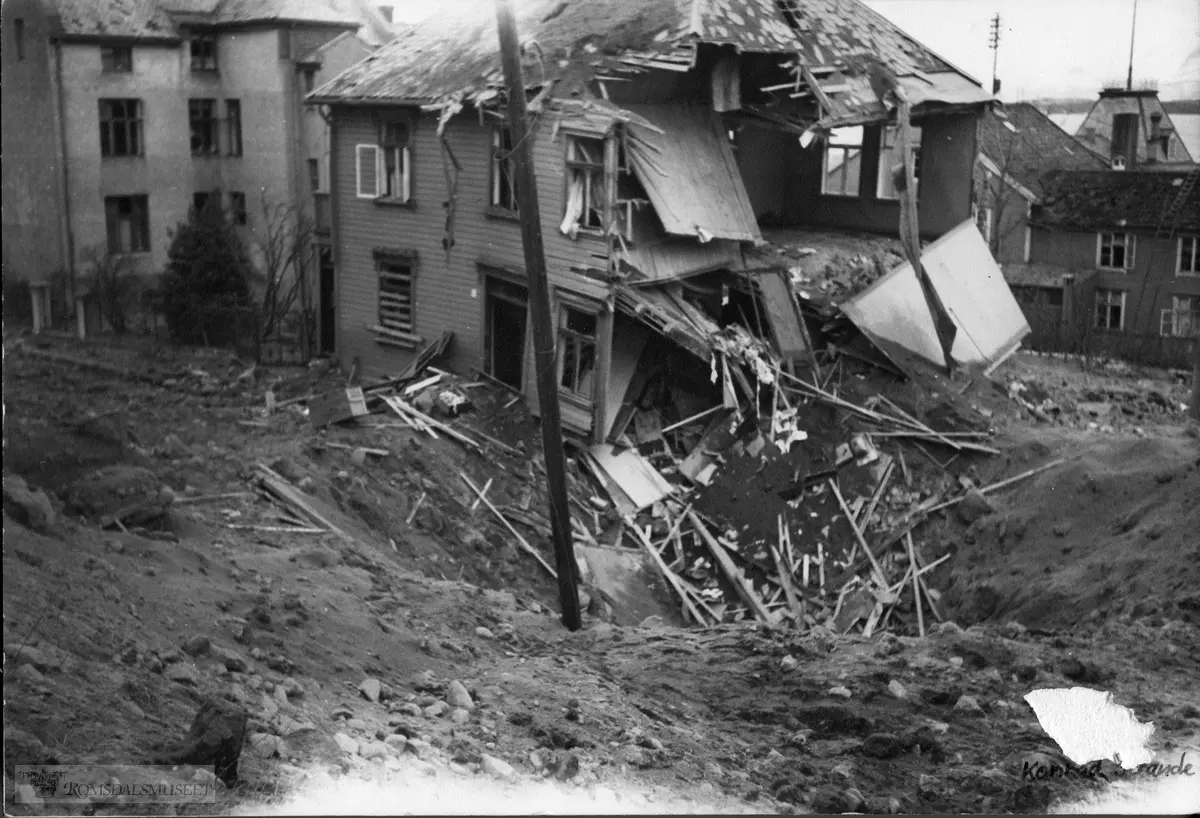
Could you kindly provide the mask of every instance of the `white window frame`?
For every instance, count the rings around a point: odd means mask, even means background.
[[[1191,277],[1200,276],[1200,237],[1179,237],[1176,257],[1177,263],[1176,275],[1182,277]],[[1184,263],[1185,253],[1185,243],[1190,243],[1190,269],[1185,269]]]
[[[876,172],[876,198],[887,201],[895,201],[899,198],[894,189],[891,170],[899,138],[899,125],[890,125],[881,129],[879,154]],[[914,191],[919,197],[921,164],[920,156],[922,137],[922,128],[915,126],[910,126],[910,149],[913,155],[914,169]],[[893,188],[890,192],[884,188]]]
[[[1097,234],[1096,255],[1096,269],[1120,272],[1128,272],[1133,269],[1136,250],[1136,235],[1128,232],[1101,232]],[[1103,260],[1103,254],[1106,237],[1111,238],[1110,247],[1110,262],[1111,260],[1111,250],[1116,247],[1116,240],[1118,236],[1122,237],[1125,254],[1123,266],[1104,265]]]
[[[375,144],[356,144],[355,149],[356,183],[356,197],[360,199],[375,199],[379,197],[381,188],[380,159],[381,148]],[[363,187],[364,173],[364,164],[371,169],[367,177],[373,181],[373,188],[366,192]],[[364,162],[364,158],[370,151],[370,159]]]
[[[856,198],[861,198],[861,175],[863,171],[862,155],[865,138],[865,126],[853,126],[843,129],[833,129],[826,140],[822,155],[821,174],[821,195]],[[853,159],[858,159],[859,165],[857,184],[853,190],[846,190],[848,165]],[[857,130],[859,135],[857,144],[836,142],[834,132],[843,130]],[[842,161],[838,168],[831,170],[829,161],[830,151],[841,151]],[[830,177],[835,173],[839,174],[840,184],[837,189],[830,189]]]
[[[1172,295],[1172,308],[1162,309],[1160,319],[1160,335],[1164,337],[1200,337],[1200,297],[1188,295]]]
[[[1125,323],[1126,311],[1127,291],[1108,288],[1099,288],[1095,290],[1093,318],[1093,328],[1102,331],[1123,332]],[[1115,305],[1112,296],[1119,294],[1120,319],[1119,324],[1116,328],[1109,325],[1109,309]],[[1100,319],[1100,309],[1102,305],[1105,309],[1105,322],[1101,326]]]

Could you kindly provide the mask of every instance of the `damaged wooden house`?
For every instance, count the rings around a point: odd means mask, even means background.
[[[795,259],[850,235],[867,248],[895,244],[902,202],[891,168],[900,158],[894,99],[911,104],[920,235],[934,241],[971,219],[977,119],[992,99],[976,82],[857,0],[529,0],[518,9],[544,240],[558,335],[558,375],[565,430],[580,442],[598,445],[635,433],[640,422],[669,427],[698,414],[751,399],[778,365],[804,373],[813,353],[792,288]],[[478,370],[524,394],[537,412],[528,298],[494,9],[485,2],[437,14],[319,88],[307,98],[330,120],[336,290],[337,355],[368,377],[395,372],[448,331],[454,334],[443,364],[454,371]]]

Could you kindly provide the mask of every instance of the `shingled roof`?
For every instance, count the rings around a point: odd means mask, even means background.
[[[173,39],[179,37],[175,23],[156,0],[53,0],[50,7],[57,10],[62,34],[78,36],[99,36],[142,39]]]
[[[524,42],[535,41],[538,58],[527,66],[527,82],[533,86],[575,65],[599,72],[625,66],[690,68],[698,43],[729,45],[746,52],[797,54],[810,66],[829,66],[853,56],[873,55],[886,63],[899,75],[952,70],[951,66],[857,0],[663,0],[526,0],[516,9],[518,28]],[[330,81],[312,96],[319,101],[362,101],[430,103],[486,91],[501,80],[494,4],[477,1],[441,5],[441,10],[367,59]]]
[[[191,22],[201,21],[215,25],[232,25],[262,22],[287,22],[356,28],[364,22],[347,7],[347,0],[50,0],[50,7],[57,10],[61,33],[68,37],[103,37],[141,39],[176,39],[180,36],[178,14]]]
[[[1200,232],[1200,194],[1195,183],[1188,185],[1189,172],[1135,171],[1072,172],[1060,171],[1047,174],[1043,181],[1045,189],[1044,204],[1034,208],[1032,223],[1069,229],[1095,230],[1108,229],[1157,229],[1165,220],[1168,227],[1173,219],[1167,216],[1178,212],[1177,231]]]
[[[981,118],[979,149],[999,170],[1039,196],[1043,194],[1042,176],[1052,170],[1102,171],[1108,169],[1108,163],[1104,158],[1063,130],[1033,105],[1028,103],[1014,103],[1003,106],[1003,117],[999,111],[990,110]]]

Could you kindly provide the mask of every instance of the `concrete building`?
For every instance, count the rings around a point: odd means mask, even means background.
[[[751,328],[782,353],[804,349],[804,335],[780,269],[755,270],[743,249],[764,243],[761,225],[897,233],[901,202],[888,182],[896,161],[894,98],[876,88],[878,80],[904,89],[921,132],[919,210],[922,234],[933,239],[971,218],[971,171],[976,155],[976,119],[992,97],[971,79],[856,0],[819,4],[742,0],[693,6],[694,15],[672,0],[615,0],[569,4],[532,0],[518,8],[521,37],[538,45],[526,50],[525,78],[536,112],[531,132],[543,235],[557,327],[563,423],[570,434],[599,441],[619,431],[646,366],[670,366],[676,395],[713,389],[711,338],[744,330],[746,316],[771,315]],[[443,367],[480,370],[525,392],[536,408],[528,292],[493,8],[482,3],[476,16],[440,13],[317,90],[310,99],[333,119],[332,171],[338,357],[367,376],[395,373],[446,332],[455,333]],[[857,183],[832,190],[825,184],[834,134],[856,138]]]
[[[252,243],[266,206],[283,203],[312,211],[311,160],[323,161],[323,124],[306,110],[301,101],[323,75],[330,76],[392,37],[392,27],[368,0],[5,0],[3,7],[3,239],[5,302],[30,300],[22,289],[34,282],[41,322],[59,322],[76,311],[73,295],[83,295],[94,258],[123,255],[138,273],[150,276],[164,268],[170,232],[194,206],[217,195]]]

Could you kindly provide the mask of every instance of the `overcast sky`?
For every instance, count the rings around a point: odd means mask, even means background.
[[[1001,99],[1011,100],[1045,96],[1095,96],[1103,84],[1125,78],[1129,59],[1129,38],[1135,0],[865,0],[870,5],[988,88],[992,71],[992,53],[988,47],[990,17],[1001,13],[1001,37],[997,72],[1002,81]],[[1163,98],[1200,99],[1200,2],[1196,0],[1137,0],[1137,32],[1134,55],[1134,82],[1157,80]],[[432,8],[470,0],[392,0],[398,19],[417,20]]]

